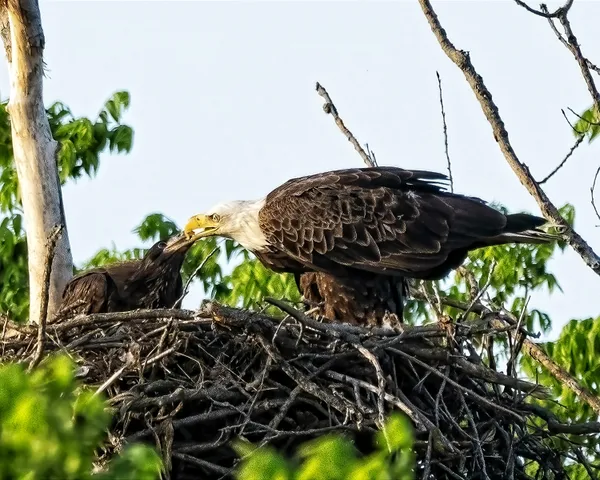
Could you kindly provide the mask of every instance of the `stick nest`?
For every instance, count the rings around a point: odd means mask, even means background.
[[[351,435],[360,451],[368,452],[381,421],[393,410],[401,410],[413,420],[417,461],[416,478],[455,479],[534,478],[527,473],[527,465],[533,461],[541,464],[541,478],[563,478],[565,459],[549,429],[531,428],[549,417],[528,399],[548,395],[541,386],[496,371],[481,360],[475,349],[482,339],[506,334],[507,328],[499,328],[484,318],[474,323],[454,325],[443,323],[407,328],[400,334],[352,326],[317,322],[298,312],[282,320],[206,302],[199,311],[175,310],[151,310],[76,317],[48,327],[44,353],[65,349],[78,361],[81,381],[105,391],[116,415],[102,459],[106,460],[128,442],[144,441],[158,446],[173,479],[229,478],[237,460],[230,441],[240,436],[258,444],[271,444],[289,454],[304,440],[335,431]],[[23,330],[4,341],[4,360],[33,358],[37,347],[36,332]]]

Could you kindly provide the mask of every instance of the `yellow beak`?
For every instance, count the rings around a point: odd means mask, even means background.
[[[183,231],[184,235],[188,238],[194,238],[194,240],[201,238],[210,236],[214,234],[218,226],[218,222],[214,222],[208,215],[199,214],[190,218],[186,224]],[[196,230],[201,230],[200,232],[196,232]]]

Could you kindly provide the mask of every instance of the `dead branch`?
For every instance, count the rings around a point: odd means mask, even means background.
[[[323,109],[326,114],[331,114],[334,119],[336,124],[340,130],[346,137],[354,147],[368,167],[373,167],[377,166],[374,156],[366,153],[350,130],[345,125],[343,121],[339,115],[338,111],[325,88],[317,82],[316,85],[316,90],[319,95],[324,98],[326,103],[323,105]]]
[[[557,173],[566,163],[573,154],[576,149],[580,146],[583,141],[585,137],[584,135],[579,135],[576,140],[574,144],[566,155],[556,168],[549,173],[545,178],[538,182],[538,185],[541,185],[545,183]]]
[[[486,117],[492,128],[494,137],[507,161],[521,182],[536,201],[545,217],[559,227],[564,236],[570,245],[596,274],[600,275],[600,258],[580,235],[569,225],[549,198],[532,176],[528,167],[519,160],[510,142],[507,130],[501,117],[497,106],[492,99],[492,95],[485,85],[483,79],[476,71],[467,52],[457,49],[450,41],[438,18],[429,0],[418,0],[429,24],[444,53],[459,67],[476,96]]]
[[[521,0],[515,0],[516,4],[524,8],[531,13],[548,19],[557,18],[560,14],[566,7],[567,11],[571,6],[574,0],[569,0],[566,5],[558,8],[555,12],[551,13],[546,10],[542,9],[543,10],[537,10],[531,7],[525,2]]]
[[[203,268],[211,257],[219,250],[219,246],[217,246],[208,254],[193,272],[187,280],[184,286],[183,291],[181,295],[174,304],[172,308],[179,308],[183,300],[189,292],[189,285],[197,275],[201,272]]]
[[[46,243],[46,254],[43,275],[43,280],[41,296],[42,303],[40,321],[38,328],[37,346],[35,355],[29,367],[30,372],[40,361],[42,357],[45,343],[47,319],[48,315],[49,292],[51,275],[54,256],[57,242],[63,230],[63,225],[58,225],[51,233]]]
[[[574,57],[578,64],[589,92],[592,97],[596,110],[600,112],[600,94],[593,78],[591,74],[590,67],[595,67],[583,54],[576,37],[572,29],[568,15],[569,11],[573,4],[573,0],[569,0],[563,7],[558,9],[556,17],[561,24],[565,32],[566,38],[561,35],[556,28],[554,24],[553,17],[548,17],[548,21],[561,42],[567,47]],[[547,7],[543,5],[540,7],[545,14],[547,11]]]
[[[444,108],[442,87],[441,78],[438,71],[436,71],[437,80],[438,80],[439,93],[439,97],[443,126],[444,141],[445,149],[445,153],[447,161],[447,169],[448,169],[451,192],[454,192],[454,188],[451,162],[449,154],[448,136],[447,129],[446,117]]]
[[[594,176],[593,182],[591,188],[590,186],[591,203],[595,213],[598,219],[600,220],[600,212],[599,212],[595,203],[595,192],[596,184],[598,177],[600,173],[600,167],[598,167]]]

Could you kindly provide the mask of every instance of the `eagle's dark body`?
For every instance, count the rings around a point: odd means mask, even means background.
[[[189,242],[176,250],[166,251],[167,241],[158,241],[148,250],[142,259],[126,261],[88,270],[73,277],[65,288],[58,316],[70,316],[76,314],[85,314],[128,311],[138,309],[165,308],[173,308],[182,293],[183,287],[180,270],[187,252],[193,242]]]
[[[402,321],[403,306],[407,291],[406,279],[400,277],[361,272],[345,277],[335,277],[329,274],[321,272],[309,272],[296,275],[296,282],[308,307],[317,308],[317,312],[322,316],[328,319],[361,325],[395,326]]]
[[[300,291],[310,303],[322,303],[320,313],[330,319],[356,323],[381,324],[385,312],[396,314],[401,320],[403,300],[406,289],[405,278],[432,280],[441,279],[464,262],[469,251],[483,247],[508,243],[544,243],[552,238],[537,228],[545,223],[545,219],[527,214],[505,215],[479,199],[452,193],[446,190],[447,178],[444,174],[426,171],[411,171],[393,167],[376,167],[338,170],[292,179],[270,193],[258,214],[260,228],[266,237],[268,247],[254,254],[268,267],[275,271],[295,273]]]

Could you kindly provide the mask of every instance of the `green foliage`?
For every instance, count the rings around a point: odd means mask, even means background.
[[[414,480],[414,471],[415,459],[412,451],[413,439],[412,427],[408,419],[400,413],[393,413],[377,435],[375,452],[361,458],[351,441],[341,435],[326,435],[302,444],[298,450],[297,458],[287,459],[270,447],[256,448],[248,442],[238,442],[233,446],[242,459],[235,475],[238,480],[395,480]]]
[[[0,313],[9,312],[12,318],[23,319],[28,316],[28,303],[27,296],[28,292],[27,245],[21,229],[21,214],[15,214],[1,218],[0,225],[0,286]]]
[[[541,345],[549,356],[562,367],[593,395],[600,396],[600,369],[597,358],[600,353],[600,317],[581,320],[571,320],[563,329],[558,339]],[[579,398],[562,382],[558,380],[537,362],[528,356],[522,356],[520,363],[523,372],[543,385],[551,388],[552,396],[549,400],[530,399],[531,402],[542,406],[550,411],[562,422],[573,423],[596,422],[599,417],[588,404]],[[591,464],[600,465],[600,456],[598,449],[599,435],[565,435],[562,440],[555,440],[555,447],[567,451],[575,444],[581,446],[583,453]],[[570,479],[588,479],[589,475],[581,465],[572,465],[569,474]],[[546,428],[541,420],[535,427],[542,429]],[[535,473],[535,464],[531,467]]]
[[[575,136],[585,135],[590,143],[597,137],[600,132],[600,113],[594,104],[581,114],[578,120],[573,127],[573,132]]]
[[[95,452],[102,444],[112,416],[105,409],[104,399],[100,396],[94,396],[92,390],[80,388],[74,377],[74,365],[66,355],[48,359],[29,375],[21,364],[7,364],[0,367],[0,460],[0,478],[36,480],[51,479],[78,480],[91,479]],[[128,478],[135,479],[158,479],[162,466],[160,458],[152,448],[141,445],[134,445],[127,448],[102,474],[92,477],[107,480]]]
[[[130,99],[128,92],[117,92],[106,102],[94,123],[87,118],[75,118],[69,109],[63,104],[59,102],[54,103],[48,110],[51,129],[54,137],[61,146],[58,155],[59,176],[63,184],[68,179],[76,179],[85,174],[92,178],[97,172],[99,165],[99,156],[107,147],[110,152],[123,152],[127,153],[131,150],[133,142],[133,129],[129,126],[120,124],[122,114],[129,107]]]
[[[544,349],[555,361],[576,378],[594,395],[600,395],[600,365],[597,360],[600,355],[600,317],[581,320],[572,320],[565,325],[557,341],[544,343]],[[553,410],[559,417],[577,422],[596,420],[597,416],[587,403],[579,401],[573,392],[528,357],[523,357],[522,364],[524,371],[533,378],[539,378],[540,382],[552,388],[556,399],[562,407],[557,408],[553,402],[546,402],[545,406]]]
[[[216,296],[220,301],[245,308],[254,308],[261,305],[265,297],[283,298],[292,302],[300,302],[301,298],[293,274],[280,274],[274,273],[266,268],[257,259],[249,258],[234,268],[231,274],[223,278],[223,293]],[[274,313],[281,313],[278,309],[268,308]]]
[[[62,184],[69,180],[75,180],[84,175],[94,177],[99,166],[100,154],[106,151],[115,152],[129,152],[132,146],[133,134],[131,127],[121,124],[122,114],[129,105],[130,100],[128,92],[116,92],[104,105],[95,121],[80,117],[75,117],[65,104],[57,102],[47,109],[48,118],[53,137],[58,141],[60,146],[57,157],[59,176]],[[25,235],[22,225],[22,211],[18,181],[13,156],[10,121],[8,115],[5,101],[0,104],[0,281],[3,287],[0,291],[0,312],[9,315],[13,320],[24,321],[28,314],[28,294],[27,247]]]

